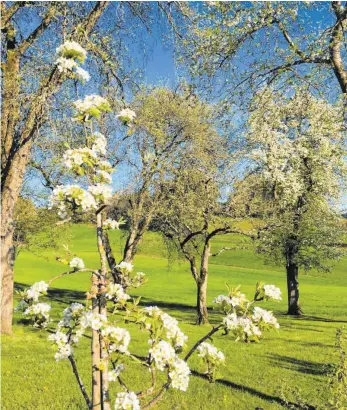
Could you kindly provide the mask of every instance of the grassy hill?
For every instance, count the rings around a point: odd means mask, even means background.
[[[285,391],[288,400],[298,404],[299,399],[294,391],[299,389],[302,399],[313,406],[324,408],[324,404],[328,399],[327,373],[337,358],[334,346],[336,329],[347,322],[347,258],[340,261],[329,274],[316,272],[300,275],[301,301],[305,316],[297,319],[286,317],[285,274],[282,268],[266,265],[260,257],[255,255],[249,243],[249,248],[225,252],[215,258],[211,258],[209,282],[209,302],[218,294],[226,293],[225,284],[234,285],[241,284],[244,292],[251,297],[257,280],[275,284],[283,290],[284,300],[279,303],[267,303],[266,308],[273,310],[278,317],[281,327],[280,331],[267,334],[260,344],[243,344],[234,342],[228,337],[217,336],[213,341],[226,354],[226,365],[219,371],[217,383],[213,386],[203,379],[203,369],[196,356],[191,359],[190,366],[200,374],[192,376],[187,393],[171,390],[155,408],[168,410],[175,409],[278,409],[285,408],[281,390]],[[3,410],[24,409],[83,409],[84,404],[68,362],[56,363],[45,331],[39,331],[23,326],[17,313],[15,317],[14,337],[3,337],[2,388],[2,406]],[[160,306],[179,320],[182,328],[189,337],[189,346],[210,329],[210,325],[199,327],[194,325],[195,315],[195,285],[186,263],[178,260],[169,262],[160,235],[148,232],[135,261],[136,270],[145,272],[150,280],[135,292],[143,296],[142,303]],[[65,270],[64,266],[55,261],[56,252],[46,251],[41,258],[25,251],[20,254],[15,267],[16,288],[21,288],[39,280],[47,280]],[[89,284],[89,274],[78,274],[58,280],[49,294],[53,307],[53,316],[58,316],[60,311],[73,301],[82,301]],[[77,225],[72,228],[73,238],[70,247],[71,252],[82,258],[88,267],[98,267],[98,257],[95,246],[96,241],[92,228],[86,225]],[[77,361],[83,378],[87,381],[89,376],[89,360],[86,354],[90,343],[86,339],[77,352]],[[215,238],[213,245],[213,253],[225,246],[245,246],[244,240],[234,234]],[[142,387],[148,375],[129,362],[127,379]],[[146,349],[146,336],[136,329],[132,329],[131,350]],[[124,242],[124,235],[120,231],[111,233],[111,239],[115,253],[119,256]],[[219,320],[219,315],[211,310],[210,317],[212,325]]]

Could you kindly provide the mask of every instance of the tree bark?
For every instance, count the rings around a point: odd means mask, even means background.
[[[329,48],[331,63],[336,77],[343,93],[347,96],[347,71],[344,65],[341,53],[341,47],[343,47],[345,39],[344,38],[345,31],[347,27],[347,11],[343,6],[342,8],[341,2],[333,1],[332,3],[332,7],[335,13],[337,20],[333,28],[330,41]]]
[[[198,279],[197,286],[197,315],[196,324],[200,325],[203,324],[209,323],[208,319],[207,302],[207,276]]]
[[[98,331],[93,329],[92,332],[92,340],[91,344],[92,356],[92,410],[102,410],[101,403],[101,373],[100,369],[101,357],[100,340]],[[96,314],[100,314],[99,303],[99,299],[97,296],[93,298],[92,305],[92,312]],[[93,274],[93,288],[98,287],[98,278]]]
[[[105,295],[106,291],[107,281],[107,257],[104,245],[104,237],[102,228],[103,224],[102,212],[97,212],[97,242],[101,265],[100,273],[99,288],[98,301],[99,299],[100,314],[107,316],[107,304]],[[102,410],[110,410],[109,386],[108,379],[108,366],[109,362],[107,348],[103,338],[99,331],[100,345],[100,357],[102,364],[100,392],[102,398],[101,401]]]
[[[288,301],[288,315],[300,315],[302,314],[299,302],[299,293],[298,270],[298,265],[294,263],[288,263],[286,267],[287,275],[287,279]]]
[[[200,274],[197,280],[197,318],[196,322],[198,325],[203,324],[209,323],[208,317],[207,304],[207,296],[208,274],[208,265],[210,253],[210,245],[208,239],[205,243],[202,255],[200,271]]]

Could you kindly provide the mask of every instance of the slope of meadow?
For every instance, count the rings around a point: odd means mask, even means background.
[[[343,258],[329,274],[314,272],[302,274],[300,279],[301,301],[305,315],[300,318],[291,318],[284,315],[286,308],[286,298],[280,303],[267,303],[266,308],[275,311],[281,326],[280,332],[267,333],[260,344],[247,344],[237,343],[225,336],[216,336],[213,341],[226,354],[226,365],[220,369],[216,384],[212,385],[202,378],[204,370],[196,357],[191,357],[190,366],[197,372],[191,378],[189,389],[186,393],[171,389],[156,408],[165,410],[180,409],[285,409],[282,390],[288,401],[298,404],[301,399],[313,406],[323,408],[329,396],[327,376],[337,358],[334,346],[336,329],[347,323],[347,259]],[[19,315],[15,314],[14,337],[2,337],[2,409],[75,410],[84,408],[84,403],[67,361],[55,363],[46,331],[40,331],[24,326]],[[136,270],[146,272],[149,281],[133,294],[142,294],[142,304],[158,305],[178,319],[189,338],[189,346],[210,329],[211,325],[199,327],[194,325],[195,286],[187,265],[182,261],[168,261],[160,236],[154,233],[148,233],[135,262]],[[257,280],[278,285],[285,294],[285,276],[282,268],[267,265],[250,249],[227,251],[215,258],[211,258],[209,282],[209,302],[214,296],[226,292],[225,284],[234,285],[241,284],[244,292],[251,297]],[[47,280],[64,270],[64,266],[55,261],[56,253],[47,251],[41,258],[25,251],[20,254],[15,267],[16,288],[20,289],[40,280]],[[49,294],[53,307],[53,316],[57,317],[60,311],[73,301],[83,301],[84,294],[88,288],[88,274],[76,274],[57,281]],[[88,267],[98,267],[98,260],[93,232],[88,225],[77,225],[73,228],[73,239],[70,248],[71,252],[82,258]],[[90,341],[85,339],[77,352],[77,362],[83,379],[87,381],[89,377],[89,361],[87,353]],[[131,363],[127,363],[128,374],[123,377],[135,384],[135,389],[143,387],[144,380],[148,381],[148,374]],[[230,235],[216,238],[213,244],[213,252],[225,246],[244,246],[240,237]],[[146,347],[146,335],[135,329],[131,329],[132,339],[129,349],[143,352]],[[119,253],[124,239],[121,232],[112,232],[112,241],[115,253]],[[212,325],[218,321],[219,315],[211,310],[210,317]]]

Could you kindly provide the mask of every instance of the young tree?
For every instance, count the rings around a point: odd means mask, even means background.
[[[341,116],[342,105],[331,105],[313,96],[304,89],[298,89],[295,95],[284,97],[269,90],[259,94],[253,101],[249,124],[248,140],[254,148],[250,156],[253,161],[253,172],[258,177],[254,179],[253,191],[263,198],[262,213],[265,225],[260,228],[258,250],[277,262],[285,264],[287,277],[288,295],[288,314],[300,315],[298,276],[300,266],[307,270],[312,268],[328,269],[327,262],[339,256],[338,243],[343,227],[337,205],[345,186],[347,171],[345,159],[346,148],[345,144],[346,129]]]

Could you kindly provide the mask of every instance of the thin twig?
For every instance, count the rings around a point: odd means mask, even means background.
[[[223,326],[224,325],[219,325],[219,326],[212,328],[212,330],[199,340],[195,343],[195,344],[187,354],[184,359],[184,361],[187,361],[197,348],[198,346],[206,340],[210,338],[213,334],[220,330]]]
[[[75,360],[74,360],[73,356],[69,355],[68,358],[71,364],[73,372],[75,376],[81,391],[84,398],[88,407],[88,409],[91,409],[92,408],[92,404],[88,395],[85,388],[81,378],[79,375],[76,364]]]

